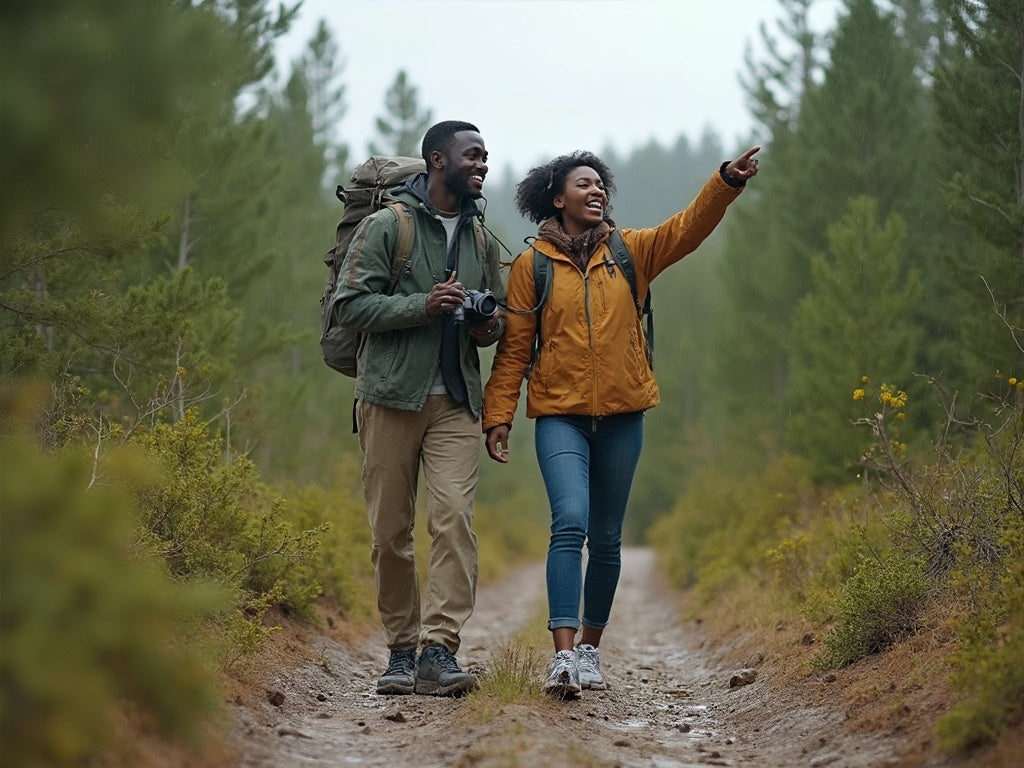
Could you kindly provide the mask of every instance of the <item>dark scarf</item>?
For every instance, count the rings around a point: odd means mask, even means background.
[[[587,264],[600,243],[608,234],[610,227],[608,221],[603,221],[598,225],[578,235],[570,236],[564,230],[559,219],[553,217],[543,221],[538,230],[538,238],[549,241],[566,253],[582,272],[586,272]]]

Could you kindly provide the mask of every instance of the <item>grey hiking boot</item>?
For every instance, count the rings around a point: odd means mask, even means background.
[[[477,688],[477,677],[460,669],[454,655],[444,646],[439,644],[431,644],[426,646],[420,654],[416,670],[415,693],[442,696],[460,696]]]
[[[377,693],[383,695],[396,695],[413,694],[415,686],[416,654],[415,649],[407,649],[403,650],[391,650],[388,669],[377,681]]]
[[[581,644],[575,649],[576,660],[580,685],[582,689],[604,690],[606,686],[600,667],[599,650],[590,644]]]
[[[548,668],[548,672],[543,687],[546,694],[561,698],[571,698],[580,693],[581,688],[576,659],[576,654],[572,651],[567,650],[556,652]]]

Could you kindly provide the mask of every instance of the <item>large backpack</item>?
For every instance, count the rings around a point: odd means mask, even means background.
[[[398,233],[385,295],[391,294],[412,251],[415,229],[412,210],[402,202],[384,200],[385,194],[414,175],[425,171],[424,159],[402,156],[372,156],[354,169],[349,186],[337,186],[336,195],[344,206],[336,231],[335,243],[322,258],[329,270],[321,300],[322,319],[320,343],[324,361],[331,368],[347,376],[356,377],[365,334],[341,326],[333,316],[332,302],[348,250],[359,223],[367,216],[386,207],[397,217]],[[483,225],[474,217],[472,223],[478,249],[481,254],[487,249]]]
[[[649,287],[642,307],[638,300],[635,267],[633,257],[616,228],[609,233],[608,243],[613,259],[629,282],[634,303],[639,317],[646,317],[645,347],[647,360],[653,371],[654,359],[654,340],[653,309],[651,303],[651,292]],[[551,258],[534,247],[533,252],[533,275],[537,305],[535,309],[537,321],[533,348],[527,378],[532,370],[540,351],[542,309],[550,293],[552,280]],[[608,270],[613,268],[608,264]]]
[[[368,215],[387,206],[397,218],[398,234],[386,294],[392,293],[405,262],[411,253],[414,234],[413,214],[404,203],[383,200],[385,193],[390,189],[400,185],[412,175],[425,171],[425,164],[422,158],[372,156],[355,168],[348,186],[337,186],[336,194],[344,207],[336,232],[335,244],[325,253],[323,260],[329,270],[321,300],[322,320],[320,344],[324,361],[331,368],[351,377],[357,376],[357,362],[361,350],[363,334],[340,326],[334,318],[330,308],[349,246],[359,223]]]

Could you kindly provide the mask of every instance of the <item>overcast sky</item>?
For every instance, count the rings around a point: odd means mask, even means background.
[[[728,149],[745,149],[749,139],[759,144],[738,79],[744,68],[744,48],[750,43],[759,59],[764,57],[758,26],[764,21],[773,34],[781,9],[777,0],[305,0],[299,19],[277,49],[282,71],[301,54],[320,18],[325,19],[341,50],[347,110],[339,127],[339,139],[348,143],[353,158],[361,157],[374,136],[374,119],[384,114],[384,94],[402,68],[418,91],[421,108],[432,108],[434,119],[466,119],[479,127],[488,147],[492,172],[511,166],[520,173],[552,156],[580,148],[599,152],[610,145],[623,154],[653,138],[667,146],[682,134],[696,142],[707,127],[719,133]],[[819,31],[833,27],[841,0],[817,0],[812,9],[812,26]]]

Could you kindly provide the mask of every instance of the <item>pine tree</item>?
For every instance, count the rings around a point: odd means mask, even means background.
[[[942,40],[946,37],[948,26],[938,7],[942,0],[890,0],[897,27],[898,34],[905,47],[913,54],[918,62],[916,72],[920,80],[928,82],[935,67]]]
[[[322,149],[326,163],[325,185],[328,190],[333,190],[337,179],[341,178],[348,163],[349,150],[346,144],[338,142],[334,129],[348,111],[345,101],[345,85],[339,81],[345,69],[339,49],[325,22],[321,19],[313,37],[309,42],[305,53],[295,69],[295,74],[303,79],[307,108],[312,120],[314,143]]]
[[[804,253],[821,250],[827,226],[841,215],[847,201],[862,194],[876,198],[883,218],[897,211],[911,232],[905,247],[905,270],[917,269],[923,283],[917,304],[906,307],[930,342],[919,347],[915,370],[933,375],[955,363],[961,353],[951,342],[955,335],[955,320],[948,311],[951,271],[943,252],[958,236],[937,194],[938,166],[932,161],[940,155],[934,134],[934,115],[920,71],[927,65],[929,48],[917,49],[901,33],[922,34],[919,3],[904,2],[903,17],[880,12],[871,0],[847,0],[847,14],[837,26],[831,62],[821,86],[810,93],[803,106],[798,140],[806,148],[793,204],[805,212],[794,245]],[[822,196],[810,188],[821,178],[812,168],[828,168],[829,194]],[[912,396],[923,394],[916,382]]]
[[[238,366],[246,381],[259,382],[259,419],[252,419],[237,433],[256,447],[253,456],[271,477],[286,477],[291,481],[314,480],[329,468],[332,457],[322,446],[336,444],[329,436],[351,432],[350,413],[335,406],[339,398],[351,392],[351,384],[323,365],[319,349],[320,311],[318,301],[327,271],[321,256],[332,245],[341,206],[335,196],[322,188],[326,165],[324,148],[316,140],[315,121],[306,88],[309,79],[300,60],[283,93],[272,101],[265,122],[266,145],[260,150],[269,157],[287,158],[268,193],[268,205],[262,221],[252,223],[261,233],[259,240],[271,255],[258,280],[251,282],[238,300],[248,319],[240,345],[247,353]]]
[[[233,295],[238,296],[246,282],[259,276],[269,255],[254,246],[253,232],[241,222],[261,221],[260,211],[267,207],[268,190],[285,158],[268,157],[259,151],[263,128],[262,112],[265,108],[264,80],[273,68],[273,41],[287,30],[297,10],[279,6],[274,14],[266,10],[267,0],[223,0],[216,4],[224,22],[228,39],[233,40],[232,61],[222,76],[227,89],[222,100],[210,109],[191,115],[185,130],[179,135],[173,149],[178,160],[182,183],[187,191],[178,204],[177,235],[172,242],[172,253],[162,255],[167,268],[179,270],[191,265],[204,276],[219,275],[227,278]]]
[[[167,150],[195,116],[215,108],[231,91],[224,78],[210,78],[210,73],[230,70],[234,64],[228,40],[222,36],[223,20],[209,8],[153,3],[126,4],[113,9],[103,2],[56,0],[46,3],[5,3],[0,9],[0,91],[3,95],[3,147],[0,164],[4,179],[19,179],[0,191],[0,237],[34,231],[32,217],[42,211],[73,213],[81,227],[105,229],[120,215],[112,200],[131,201],[135,208],[160,209],[180,191],[175,172],[181,161]]]
[[[883,216],[894,210],[902,211],[909,224],[918,222],[927,164],[925,92],[914,73],[916,62],[898,38],[893,18],[880,14],[871,0],[848,0],[848,15],[840,20],[822,86],[809,91],[802,105],[797,138],[804,159],[796,173],[801,183],[791,204],[802,213],[795,245],[806,254],[822,250],[828,225],[840,217],[852,198],[864,194],[876,198]],[[828,183],[829,195],[820,195],[819,184]]]
[[[932,252],[940,234],[940,207],[929,182],[931,149],[927,128],[929,121],[925,90],[914,72],[920,63],[898,36],[894,18],[880,13],[870,0],[849,0],[831,40],[830,60],[819,78],[804,78],[805,90],[791,120],[776,119],[779,136],[773,135],[756,188],[757,198],[764,201],[749,218],[738,217],[728,229],[726,283],[735,303],[725,314],[734,321],[723,346],[733,355],[742,355],[741,368],[749,373],[742,381],[756,383],[731,411],[771,444],[784,445],[787,434],[785,423],[790,405],[790,383],[793,376],[792,313],[811,288],[811,257],[825,249],[828,226],[844,214],[848,201],[865,194],[876,199],[882,217],[898,211],[914,234],[906,245],[904,270],[933,263]],[[904,308],[916,317],[924,314],[921,305]],[[933,270],[928,279],[938,281],[942,275]]]
[[[805,95],[821,79],[824,39],[811,32],[808,16],[813,0],[780,0],[784,17],[778,21],[775,38],[762,27],[762,36],[769,58],[755,63],[748,52],[748,72],[743,82],[761,126],[752,142],[763,145],[762,162],[764,170],[729,213],[724,226],[726,244],[719,271],[725,299],[717,331],[714,364],[718,386],[713,396],[719,412],[717,420],[737,451],[749,453],[740,460],[747,465],[780,449],[785,439],[785,395],[788,375],[787,342],[790,312],[806,289],[806,260],[792,241],[805,211],[791,203],[798,192],[797,168],[808,162],[795,137]]]
[[[0,368],[6,381],[34,376],[61,383],[68,377],[105,392],[106,404],[114,417],[151,412],[157,402],[167,404],[184,370],[201,393],[224,373],[230,356],[215,355],[207,344],[221,344],[230,335],[234,320],[226,306],[223,282],[200,282],[185,274],[156,276],[144,270],[148,253],[165,241],[168,206],[187,189],[170,152],[190,126],[204,121],[231,96],[224,80],[209,78],[210,71],[232,71],[237,54],[222,17],[204,7],[142,3],[111,10],[104,3],[52,3],[5,7],[0,20],[4,55],[13,57],[1,87],[18,98],[8,117],[18,127],[34,113],[34,131],[13,130],[3,158],[5,172],[27,180],[23,200],[8,206],[0,244],[4,266],[0,300],[4,308]],[[187,39],[197,46],[184,62],[179,52]],[[82,79],[60,77],[59,72],[82,72]]]
[[[752,101],[754,117],[774,139],[795,129],[801,96],[811,88],[822,68],[823,60],[822,40],[810,28],[809,14],[815,0],[779,0],[783,15],[776,22],[777,37],[770,34],[764,21],[760,26],[761,40],[767,51],[767,60],[755,61],[749,44],[745,53],[746,72],[741,75],[741,85]]]
[[[865,437],[857,433],[852,425],[858,411],[850,396],[863,376],[907,390],[919,335],[907,310],[915,300],[920,285],[916,272],[905,273],[902,252],[908,230],[900,217],[892,213],[884,223],[878,222],[878,202],[868,197],[851,199],[848,214],[828,230],[828,251],[812,258],[811,291],[801,300],[793,318],[793,340],[790,432],[795,452],[808,458],[819,479],[838,480],[850,477],[850,466],[856,463]]]
[[[997,369],[1024,369],[1024,338],[1019,329],[1024,327],[1024,125],[1020,117],[1024,100],[1024,0],[949,0],[942,4],[952,30],[952,38],[944,48],[936,74],[935,94],[943,148],[946,198],[953,216],[972,230],[982,243],[959,248],[956,253],[958,272],[957,316],[960,321],[958,342],[967,360],[965,377],[984,392]]]
[[[381,145],[371,141],[369,154],[398,155],[416,157],[420,156],[420,141],[433,120],[433,112],[429,109],[421,111],[419,104],[417,88],[411,84],[405,71],[400,69],[385,96],[386,115],[376,119],[376,129],[382,140]]]

